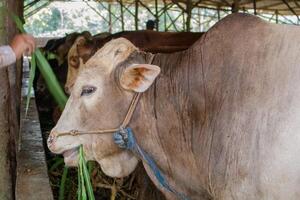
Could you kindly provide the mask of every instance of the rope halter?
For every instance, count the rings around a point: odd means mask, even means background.
[[[127,127],[131,120],[138,103],[140,99],[140,97],[142,93],[135,93],[132,99],[131,103],[129,107],[126,115],[123,121],[119,127],[118,128],[106,129],[91,131],[86,131],[72,130],[65,132],[60,132],[55,134],[54,136],[56,137],[67,136],[67,135],[71,136],[75,136],[89,134],[102,134],[113,133],[124,130]]]

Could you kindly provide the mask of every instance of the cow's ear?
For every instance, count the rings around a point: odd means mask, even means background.
[[[159,67],[155,65],[145,64],[134,64],[125,69],[123,73],[121,74],[120,81],[121,86],[125,89],[130,90],[137,92],[143,92],[147,90],[151,85],[159,74],[160,73],[160,69]]]

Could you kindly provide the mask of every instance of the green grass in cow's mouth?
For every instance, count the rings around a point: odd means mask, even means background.
[[[77,194],[78,196],[78,200],[95,200],[94,193],[93,195],[93,190],[90,178],[90,174],[86,164],[87,163],[84,156],[83,148],[84,147],[80,146],[79,151],[78,174],[78,190]]]

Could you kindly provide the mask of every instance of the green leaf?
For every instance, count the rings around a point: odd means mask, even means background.
[[[81,200],[87,200],[86,188],[85,187],[84,176],[83,167],[85,164],[83,160],[81,155],[82,147],[81,145],[80,150],[79,166],[80,173],[80,177],[81,183],[80,182],[81,188]]]
[[[63,91],[51,67],[46,59],[39,49],[36,49],[35,53],[34,51],[34,57],[35,55],[37,61],[37,65],[42,75],[45,80],[47,87],[49,91],[54,98],[61,110],[62,108],[62,111],[67,101],[67,97]],[[21,20],[17,15],[10,13],[10,15],[16,24],[18,28],[22,33],[26,33],[25,28],[24,30],[23,24]]]
[[[68,168],[66,167],[64,167],[63,175],[62,175],[59,191],[59,196],[58,200],[64,200],[65,192],[65,186],[67,178],[68,172]]]
[[[81,145],[79,149],[79,168],[80,172],[81,186],[81,191],[87,191],[88,197],[89,200],[95,200],[95,199],[91,182],[90,177],[90,175],[88,169],[86,165],[87,164],[85,159],[84,156],[83,150],[83,146]]]
[[[51,172],[58,167],[63,164],[64,164],[64,159],[59,157],[58,159],[57,157],[55,163],[52,164],[50,169],[47,171]]]
[[[82,168],[83,166],[83,172],[85,183],[85,185],[87,188],[88,195],[90,200],[95,200],[93,192],[92,183],[91,185],[90,175],[86,165],[86,161],[84,157],[83,148],[81,145],[80,150],[80,158],[81,158],[83,163]]]
[[[38,67],[42,75],[45,80],[47,87],[49,90],[49,91],[56,101],[59,107],[63,110],[67,100],[67,97],[61,87],[52,69],[47,61],[39,49],[38,48],[35,52],[36,58],[37,56],[37,61]]]

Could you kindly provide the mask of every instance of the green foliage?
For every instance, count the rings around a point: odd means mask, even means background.
[[[65,189],[67,178],[68,172],[68,168],[66,167],[64,167],[63,175],[62,176],[60,185],[59,194],[59,200],[64,200],[65,198]]]
[[[79,151],[79,157],[78,176],[78,199],[82,199],[95,200],[94,193],[93,195],[93,190],[91,182],[90,175],[87,165],[84,155],[82,146],[80,146]]]
[[[39,49],[35,49],[37,50],[33,53],[34,58],[35,56],[37,60],[37,65],[42,75],[51,94],[54,98],[60,108],[63,109],[67,101],[67,98],[60,85],[51,67],[46,59]],[[13,14],[11,15],[16,24],[18,28],[21,32],[25,33],[25,31],[23,27],[23,25],[19,17]]]

